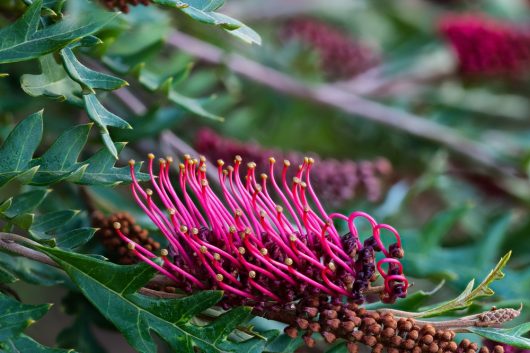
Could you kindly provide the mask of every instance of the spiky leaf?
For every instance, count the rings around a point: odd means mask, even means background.
[[[40,16],[43,0],[35,0],[32,4],[26,11],[23,16],[14,23],[0,31],[0,36],[3,40],[0,43],[0,63],[7,63],[27,60],[36,58],[48,53],[54,52],[83,37],[94,33],[99,30],[115,17],[115,14],[105,13],[98,13],[97,16],[90,14],[83,16],[73,18],[67,17],[63,20],[39,30]]]
[[[233,349],[233,344],[227,340],[227,335],[238,325],[249,317],[249,309],[242,307],[234,309],[222,315],[209,325],[200,328],[190,323],[190,318],[218,302],[222,296],[221,292],[204,291],[186,298],[162,300],[141,295],[135,292],[153,276],[155,270],[144,264],[133,266],[121,266],[83,255],[66,252],[56,248],[41,247],[40,250],[52,257],[67,273],[85,295],[100,311],[108,319],[120,330],[131,345],[140,352],[156,352],[156,346],[151,337],[150,331],[155,331],[177,352],[194,352],[194,346],[206,352],[221,352]]]
[[[23,304],[16,300],[10,297],[0,293],[0,343],[18,335],[27,327],[47,313],[51,306],[50,304],[32,305]]]
[[[493,341],[507,344],[508,345],[521,348],[526,350],[530,349],[530,339],[522,336],[530,331],[530,323],[525,323],[512,328],[502,328],[480,327],[472,327],[468,328],[469,331]]]

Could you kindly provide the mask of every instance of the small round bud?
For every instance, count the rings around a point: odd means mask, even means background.
[[[183,233],[187,233],[188,231],[188,230],[187,226],[183,225],[180,226],[180,231]]]
[[[127,248],[130,250],[134,250],[136,245],[136,244],[132,242],[128,242],[127,244]]]
[[[220,261],[221,259],[221,257],[219,253],[214,253],[213,256],[216,261]]]
[[[220,282],[224,280],[224,276],[221,274],[216,274],[216,280]]]
[[[191,234],[197,235],[199,232],[198,228],[193,227],[191,231],[193,233]]]
[[[120,229],[121,227],[121,223],[117,222],[114,222],[113,225],[114,229]]]
[[[289,266],[293,265],[293,260],[290,258],[286,258],[285,261],[284,261],[287,266]]]
[[[260,253],[264,256],[268,255],[268,250],[265,248],[261,248],[260,251]]]
[[[162,257],[168,256],[168,250],[166,249],[161,249],[160,253]]]
[[[243,247],[240,247],[239,246],[238,251],[241,255],[244,255],[246,251],[247,250]]]
[[[153,195],[153,191],[150,189],[146,189],[145,191],[148,196],[152,196]]]
[[[204,246],[202,246],[199,248],[201,253],[205,254],[206,253],[208,252],[207,247],[203,245]]]
[[[249,276],[249,277],[253,279],[256,278],[256,272],[252,270],[251,271],[250,270],[248,274]]]

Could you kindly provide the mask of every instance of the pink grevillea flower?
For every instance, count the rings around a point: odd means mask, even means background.
[[[528,70],[530,66],[530,27],[524,27],[476,14],[465,14],[463,15],[449,15],[443,18],[440,23],[440,30],[450,43],[454,50],[459,62],[460,72],[467,74],[476,74],[495,75],[499,74],[516,75]]]
[[[144,189],[137,181],[134,171],[134,161],[130,161],[132,181],[131,190],[137,203],[167,239],[170,249],[160,251],[160,257],[131,240],[120,230],[120,224],[115,224],[116,231],[138,257],[175,282],[175,286],[185,291],[220,288],[225,291],[225,305],[251,304],[258,306],[269,302],[286,303],[308,295],[322,294],[337,298],[345,296],[357,302],[363,302],[363,293],[378,274],[382,277],[381,298],[389,302],[406,295],[408,284],[399,261],[403,254],[399,233],[389,225],[379,224],[368,214],[356,211],[348,216],[336,213],[328,214],[317,197],[311,183],[310,176],[314,161],[309,157],[298,167],[292,180],[286,180],[290,162],[283,162],[281,179],[276,180],[274,170],[277,162],[270,157],[268,174],[256,175],[256,163],[250,162],[243,173],[241,157],[236,156],[233,166],[226,166],[222,160],[217,161],[219,188],[212,188],[206,176],[206,158],[196,160],[185,154],[178,177],[172,179],[169,174],[173,158],[159,159],[157,176],[154,170],[154,155],[150,154],[148,166],[152,189]],[[370,236],[363,241],[354,221],[364,217],[371,229]],[[349,233],[341,237],[334,222],[343,222],[349,229]],[[387,247],[382,240],[382,235],[394,241]],[[376,251],[380,253],[376,261]]]

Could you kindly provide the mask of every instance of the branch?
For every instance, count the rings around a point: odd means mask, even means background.
[[[442,145],[464,157],[478,163],[487,168],[503,175],[512,175],[516,172],[515,168],[506,165],[483,144],[475,142],[463,136],[455,129],[435,123],[419,116],[366,99],[345,91],[333,85],[324,84],[312,86],[307,83],[298,81],[294,78],[237,54],[226,53],[217,47],[180,32],[174,30],[169,37],[167,43],[196,57],[213,64],[223,64],[232,71],[256,82],[280,92],[339,110],[422,138],[430,140]]]

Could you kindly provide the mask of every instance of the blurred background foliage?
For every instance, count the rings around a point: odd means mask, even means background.
[[[86,67],[122,78],[129,83],[129,87],[96,93],[98,100],[111,112],[131,124],[132,130],[107,126],[111,142],[127,142],[116,164],[123,167],[128,159],[143,160],[149,151],[161,156],[187,153],[196,148],[213,160],[227,152],[212,148],[198,137],[207,127],[222,148],[248,148],[247,155],[267,158],[271,152],[296,159],[305,154],[318,155],[331,177],[322,178],[339,190],[346,185],[355,185],[356,191],[332,206],[338,211],[364,210],[399,230],[405,240],[404,272],[414,280],[414,290],[431,290],[444,280],[443,288],[421,299],[424,305],[435,299],[447,300],[464,289],[472,278],[482,279],[508,250],[514,250],[504,280],[493,283],[495,306],[512,306],[522,301],[530,307],[530,187],[528,178],[530,169],[530,2],[523,0],[376,0],[284,1],[230,0],[220,11],[248,24],[261,36],[261,46],[246,43],[213,26],[201,26],[179,11],[154,5],[133,7],[98,31],[99,45],[77,48],[77,57]],[[43,92],[24,84],[24,77],[42,74],[36,60],[0,65],[0,72],[9,72],[9,76],[0,79],[0,140],[4,141],[15,125],[27,116],[44,108],[44,134],[35,156],[41,156],[64,130],[95,120],[80,103],[65,96],[65,85],[77,85],[80,92],[88,86],[65,79],[50,86],[53,90]],[[457,14],[494,18],[526,36],[526,70],[464,72],[461,60],[441,26],[442,20],[455,18]],[[63,182],[52,185],[50,192],[15,181],[0,191],[3,200],[27,192],[37,192],[44,201],[25,211],[39,215],[66,209],[78,210],[58,233],[91,226],[90,215],[94,207],[108,213],[124,210],[131,212],[144,227],[152,227],[132,203],[127,187],[81,186]],[[91,319],[86,321],[77,319],[61,333],[59,342],[86,352],[101,352],[106,348],[87,339],[88,322],[106,325],[92,308],[70,292],[64,302],[67,313]],[[69,281],[59,272],[20,258],[15,264],[4,254],[0,254],[0,262],[31,284],[50,285]],[[109,144],[100,140],[104,130],[96,123],[79,155],[84,161]],[[0,26],[13,22],[26,9],[20,0],[0,4]],[[342,167],[350,163],[359,168],[383,157],[386,162],[386,172],[376,176],[368,166],[370,176]],[[510,54],[491,39],[486,52],[477,51],[475,55],[497,57]],[[83,251],[102,254],[104,248],[94,239],[83,246]],[[368,198],[362,179],[377,185],[378,197]],[[19,284],[20,295],[34,301],[26,286]],[[322,100],[320,94],[343,92],[335,99]],[[264,67],[273,69],[284,81],[276,80]],[[353,112],[343,107],[356,104],[362,96],[362,101]],[[53,344],[54,337],[39,337],[43,343]],[[87,230],[79,244],[93,235]],[[479,303],[468,310],[479,310]],[[99,5],[91,2],[90,11]],[[354,177],[357,184],[347,184]]]

